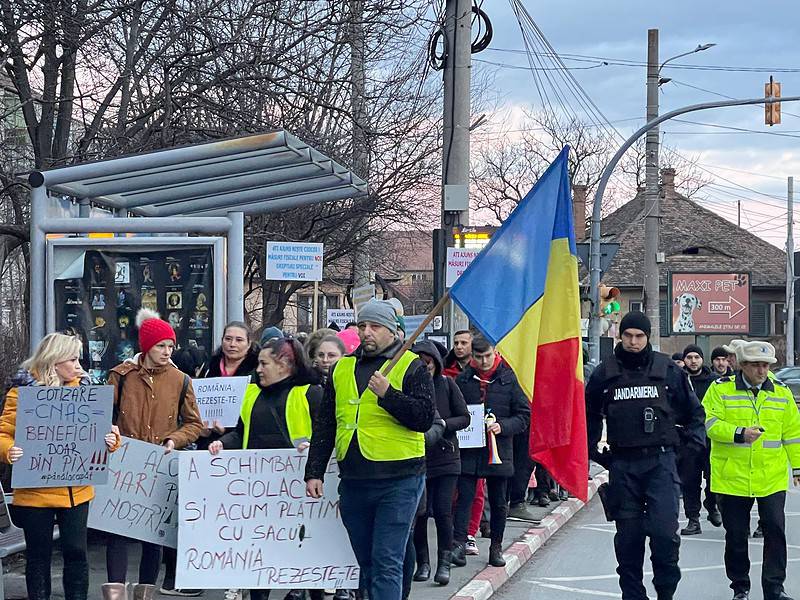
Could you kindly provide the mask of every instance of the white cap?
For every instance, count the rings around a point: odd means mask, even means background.
[[[737,360],[739,363],[746,362],[763,362],[769,364],[773,364],[777,362],[775,355],[775,349],[773,345],[767,342],[761,341],[749,341],[736,345],[736,352]]]

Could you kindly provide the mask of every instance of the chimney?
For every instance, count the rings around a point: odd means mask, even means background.
[[[586,205],[587,185],[576,184],[572,186],[573,198],[573,212],[575,235],[576,241],[580,242],[584,240],[586,236]]]
[[[676,172],[674,168],[665,168],[661,170],[662,186],[662,197],[675,196],[675,185],[674,181]]]

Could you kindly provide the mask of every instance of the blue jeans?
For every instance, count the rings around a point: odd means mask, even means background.
[[[404,558],[411,527],[424,487],[425,479],[424,474],[397,479],[367,480],[341,480],[339,485],[340,505],[342,519],[361,570],[361,580],[372,598],[379,600],[402,600],[403,568]]]

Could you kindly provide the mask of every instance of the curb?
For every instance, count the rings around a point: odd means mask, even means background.
[[[570,498],[557,507],[536,526],[528,530],[523,536],[504,551],[505,567],[494,567],[488,566],[454,594],[449,600],[487,600],[504,584],[562,527],[586,505],[578,498]],[[599,486],[608,480],[608,471],[595,475],[589,483],[588,500],[593,498]]]

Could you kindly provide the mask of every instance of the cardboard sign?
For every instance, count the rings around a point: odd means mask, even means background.
[[[109,480],[107,485],[95,487],[95,496],[90,505],[88,524],[91,528],[174,548],[177,546],[178,502],[178,451],[164,454],[164,447],[123,436],[121,446],[115,453],[111,453],[108,466]]]
[[[670,276],[671,332],[675,334],[733,334],[742,335],[749,332],[750,322],[750,275],[746,273],[685,273],[671,272]]]
[[[404,318],[407,336],[411,335],[427,317],[427,315],[406,315]],[[425,328],[422,333],[432,333],[434,330],[434,323],[429,323]]]
[[[351,293],[353,304],[357,313],[369,300],[375,297],[376,290],[374,284],[369,284],[361,287],[354,288]]]
[[[322,281],[323,275],[323,243],[274,242],[269,241],[267,245],[267,279],[276,280]]]
[[[238,377],[225,377],[201,379],[194,379],[192,383],[200,413],[201,419],[210,425],[216,419],[223,427],[235,427],[238,421],[241,406],[250,378],[245,376]]]
[[[470,423],[468,427],[457,432],[457,436],[460,448],[481,448],[486,446],[486,432],[484,408],[483,404],[467,405],[470,413]]]
[[[346,325],[351,322],[355,322],[356,318],[354,309],[327,309],[327,319],[326,324],[335,323],[341,330],[345,329]]]
[[[22,458],[15,464],[12,475],[12,487],[19,488],[56,487],[105,484],[108,477],[108,450],[103,437],[111,431],[113,404],[113,386],[46,387],[38,386],[19,387],[16,421],[15,444],[24,450]]]
[[[471,263],[481,250],[477,249],[468,249],[447,247],[447,253],[446,280],[445,287],[450,288]]]
[[[178,550],[176,587],[210,589],[242,588],[247,589],[353,589],[359,586],[359,569],[339,514],[337,467],[331,465],[325,478],[324,497],[318,500],[307,497],[304,476],[306,456],[294,450],[240,450],[220,452],[216,457],[204,452],[180,452],[180,493]]]

